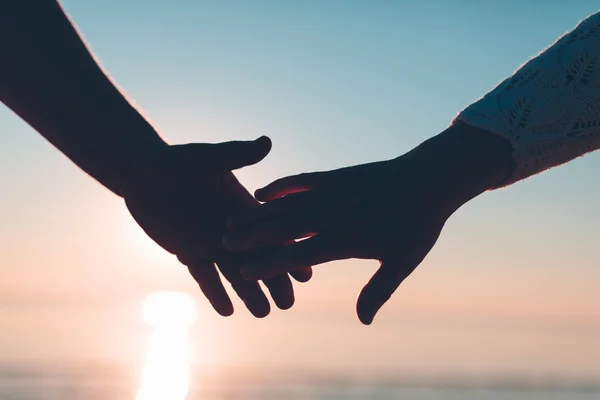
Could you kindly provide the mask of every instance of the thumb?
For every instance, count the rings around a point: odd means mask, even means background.
[[[232,141],[214,144],[193,144],[173,146],[173,156],[180,162],[189,163],[205,169],[218,170],[233,170],[258,163],[265,158],[270,151],[272,146],[271,140],[266,136],[262,136],[254,141]]]
[[[399,263],[388,261],[384,261],[368,283],[362,290],[358,298],[356,309],[359,320],[366,325],[370,325],[376,314],[380,309],[390,298],[405,278],[411,273],[414,268],[407,268]]]

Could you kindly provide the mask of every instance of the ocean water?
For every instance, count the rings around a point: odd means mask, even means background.
[[[356,382],[351,379],[339,380],[313,378],[287,379],[275,374],[251,378],[237,374],[214,376],[196,376],[191,380],[189,390],[185,400],[309,400],[363,399],[444,400],[600,400],[600,384],[559,384],[553,381],[531,384],[499,382],[485,384],[470,382],[418,383],[404,382]],[[47,370],[35,372],[5,368],[0,374],[0,400],[136,400],[136,375],[120,374],[106,370],[84,369],[67,372]],[[143,399],[160,400],[184,400],[181,396],[151,396]]]
[[[407,389],[391,389],[374,387],[357,390],[351,388],[330,390],[315,388],[307,388],[301,391],[281,391],[273,392],[239,388],[234,391],[230,391],[199,393],[190,393],[185,400],[256,400],[260,399],[303,400],[368,399],[386,400],[390,399],[417,400],[582,400],[596,400],[600,399],[600,393],[586,393],[566,391],[554,392],[508,391],[470,390]],[[39,400],[43,399],[54,400],[105,400],[136,399],[135,395],[123,390],[107,387],[101,387],[82,389],[62,387],[52,389],[32,386],[26,387],[18,387],[7,385],[0,390],[0,397],[4,400]],[[168,398],[156,397],[156,399],[168,400]]]

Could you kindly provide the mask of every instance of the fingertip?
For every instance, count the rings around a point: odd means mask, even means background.
[[[292,307],[295,301],[294,290],[292,282],[287,274],[282,274],[270,279],[264,280],[263,282],[268,289],[271,297],[278,309],[282,310],[286,310]]]
[[[270,314],[270,306],[267,300],[266,306],[253,308],[255,307],[248,307],[249,310],[253,316],[260,319],[264,318]]]
[[[270,185],[266,186],[255,191],[255,199],[263,203],[274,200],[278,198],[283,197],[283,195],[277,191],[271,183]]]
[[[291,300],[283,302],[276,303],[278,308],[281,310],[287,310],[293,307],[295,300],[293,297]]]
[[[356,312],[360,322],[367,326],[372,324],[374,317],[378,310],[373,307],[375,307],[368,299],[364,294],[366,288],[363,288],[363,290],[359,296],[356,305]]]
[[[371,325],[373,321],[375,315],[371,313],[363,312],[357,309],[357,315],[361,323],[367,326]]]
[[[271,147],[272,146],[272,142],[270,138],[268,137],[269,136],[263,135],[261,136],[255,140],[257,142],[263,145]]]
[[[213,307],[218,314],[224,317],[228,317],[234,314],[234,310],[233,306],[230,302],[230,304],[223,306],[224,305],[216,306],[218,305],[213,305]]]
[[[311,280],[313,273],[312,267],[306,267],[308,268],[304,268],[294,271],[290,272],[290,275],[297,281],[301,283],[305,283]]]
[[[257,189],[254,194],[255,199],[259,201],[263,202],[267,201],[265,188],[260,188],[262,189]]]
[[[257,139],[252,141],[229,142],[229,144],[235,144],[229,148],[233,149],[230,154],[225,154],[224,157],[230,157],[220,163],[225,165],[227,169],[234,170],[253,165],[260,162],[268,155],[271,150],[272,144],[270,139],[266,136],[262,136]]]
[[[278,309],[283,310],[287,310],[293,307],[293,306],[295,302],[295,298],[293,294],[289,295],[290,294],[284,295],[279,295],[276,293],[271,292],[271,296],[276,305]]]
[[[266,317],[270,314],[270,309],[269,311],[262,313],[264,312],[258,313],[253,313],[253,316],[259,319],[262,319]]]
[[[229,317],[233,315],[234,313],[233,307],[232,309],[228,310],[225,311],[220,314],[221,316],[225,317]]]
[[[264,135],[255,140],[255,142],[259,147],[264,154],[265,157],[271,150],[272,148],[272,143],[271,139],[267,136]]]

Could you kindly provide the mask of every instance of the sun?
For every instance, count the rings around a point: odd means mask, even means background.
[[[196,306],[191,296],[180,292],[157,292],[146,296],[142,306],[142,314],[144,321],[153,328],[148,340],[146,360],[141,372],[141,381],[136,400],[184,400],[188,393],[190,382],[191,354],[189,329],[196,320]]]
[[[189,295],[185,293],[172,291],[154,292],[147,296],[143,302],[142,309],[143,320],[149,325],[157,329],[162,328],[173,328],[186,329],[192,325],[196,321],[197,315],[196,305],[194,299]]]

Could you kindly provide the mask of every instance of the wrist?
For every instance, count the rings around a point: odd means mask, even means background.
[[[424,172],[426,180],[433,180],[437,189],[436,193],[442,200],[447,213],[451,214],[464,204],[484,192],[500,186],[507,179],[514,167],[511,145],[508,141],[492,133],[475,128],[459,121],[438,135],[424,142],[412,151],[414,157],[419,159],[419,164],[427,166]]]
[[[122,198],[127,190],[123,189],[128,185],[147,178],[147,175],[152,167],[163,159],[170,148],[169,144],[165,142],[153,131],[146,135],[140,135],[137,142],[132,144],[124,157],[119,174],[119,194]]]

